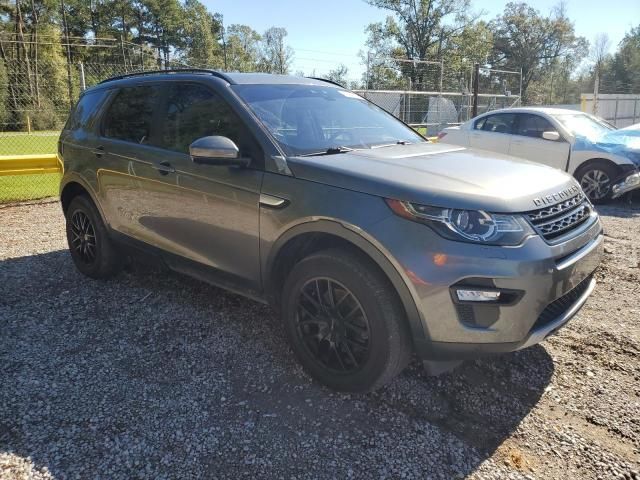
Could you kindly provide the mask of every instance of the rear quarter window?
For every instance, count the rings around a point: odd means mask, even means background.
[[[106,89],[97,91],[88,92],[81,96],[78,102],[70,115],[64,128],[64,130],[89,130],[95,119],[102,103],[107,93]]]

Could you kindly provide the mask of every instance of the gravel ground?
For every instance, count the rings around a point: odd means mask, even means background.
[[[75,271],[65,245],[62,214],[58,202],[0,207],[0,479],[124,478],[347,478],[598,479],[603,477],[640,480],[640,203],[600,208],[607,233],[606,254],[596,291],[580,314],[558,336],[522,352],[464,364],[453,372],[437,378],[426,377],[416,362],[388,387],[365,396],[336,394],[310,381],[286,347],[280,325],[269,308],[176,274],[137,265],[107,282],[86,279]]]

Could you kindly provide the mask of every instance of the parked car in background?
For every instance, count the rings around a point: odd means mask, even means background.
[[[178,71],[129,75],[107,81],[84,92],[61,134],[58,153],[65,163],[60,193],[71,257],[80,272],[95,279],[115,275],[127,255],[138,258],[140,251],[175,270],[273,305],[281,315],[288,342],[304,367],[316,378],[334,389],[363,392],[386,384],[406,366],[413,354],[424,360],[431,374],[450,368],[465,358],[522,349],[542,341],[571,319],[587,300],[595,285],[594,273],[603,253],[603,232],[598,216],[572,176],[551,168],[484,151],[433,144],[383,110],[352,92],[325,81],[279,75],[229,73],[201,70]],[[265,317],[243,318],[246,322],[265,322]]]
[[[633,136],[623,134],[624,130],[619,130],[594,116],[574,110],[547,108],[526,107],[497,110],[483,114],[461,125],[444,129],[439,136],[439,142],[498,152],[551,166],[574,175],[591,201],[595,203],[602,203],[640,187],[640,144],[628,140]]]

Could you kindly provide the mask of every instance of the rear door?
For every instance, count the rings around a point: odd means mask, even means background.
[[[561,137],[559,140],[547,140],[542,137],[543,132],[548,131],[558,131],[546,118],[536,114],[520,113],[517,116],[516,127],[510,143],[509,153],[514,156],[541,163],[562,170],[566,170],[570,146],[568,142]]]
[[[474,121],[472,130],[469,133],[469,143],[470,147],[506,154],[508,154],[510,145],[511,138],[515,124],[516,115],[513,113],[499,113],[482,117]]]
[[[174,185],[176,180],[170,165],[171,155],[156,146],[158,133],[157,113],[163,102],[161,85],[144,84],[136,86],[119,88],[114,96],[102,121],[100,142],[96,149],[96,155],[100,157],[101,167],[98,171],[99,194],[112,228],[136,239],[160,248],[167,248],[171,246],[149,226],[151,219],[166,216],[167,206],[176,202]]]

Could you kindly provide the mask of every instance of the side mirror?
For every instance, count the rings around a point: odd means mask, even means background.
[[[221,136],[208,136],[195,140],[189,147],[189,151],[191,158],[194,163],[223,166],[239,166],[244,167],[248,166],[250,159],[240,157],[238,147],[231,139]]]
[[[561,139],[560,134],[556,131],[544,131],[541,138],[552,141],[557,141]]]

